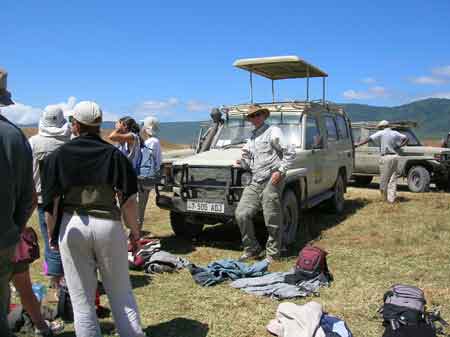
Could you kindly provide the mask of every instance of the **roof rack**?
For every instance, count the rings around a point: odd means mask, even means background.
[[[306,101],[309,101],[309,79],[313,77],[321,77],[323,80],[323,87],[322,104],[325,104],[325,94],[326,78],[329,75],[317,67],[308,63],[299,57],[297,56],[278,56],[274,57],[252,58],[236,60],[233,64],[236,67],[249,71],[250,75],[250,87],[251,103],[253,103],[253,73],[254,73],[269,79],[272,81],[272,101],[275,102],[274,80],[298,78],[306,78],[307,82],[306,89]]]
[[[414,121],[402,120],[398,121],[389,121],[389,127],[402,129],[403,128],[414,128],[418,126],[418,123]],[[352,127],[364,127],[370,129],[377,129],[377,128],[379,121],[365,121],[361,122],[352,122]]]

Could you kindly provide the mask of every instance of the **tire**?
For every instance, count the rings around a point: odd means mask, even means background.
[[[203,229],[204,224],[192,223],[186,221],[186,216],[181,213],[170,211],[170,215],[171,225],[172,229],[176,236],[186,239],[190,240],[200,235]]]
[[[352,178],[354,181],[355,185],[360,186],[367,186],[372,182],[373,178],[373,176],[353,176]]]
[[[341,173],[339,173],[339,174],[336,181],[334,185],[333,193],[333,197],[330,198],[329,203],[329,207],[332,212],[337,214],[341,214],[344,210],[344,206],[345,200],[344,196],[345,190],[345,185],[343,177]]]
[[[282,246],[285,247],[295,242],[299,225],[299,206],[296,194],[290,189],[287,189],[283,194],[282,201],[282,205],[283,220],[282,225],[283,225],[281,234],[282,240]]]
[[[407,180],[408,187],[411,192],[420,193],[429,191],[430,179],[430,173],[425,167],[421,166],[414,166],[409,169],[408,173]]]

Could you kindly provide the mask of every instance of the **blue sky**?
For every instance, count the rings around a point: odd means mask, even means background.
[[[231,66],[236,58],[284,55],[297,55],[329,72],[328,100],[379,105],[398,105],[426,97],[450,97],[450,25],[448,21],[450,6],[449,0],[367,1],[229,1],[64,1],[2,0],[0,66],[9,71],[8,85],[17,105],[2,111],[16,122],[36,122],[44,105],[59,103],[68,111],[78,100],[92,99],[101,104],[108,120],[128,113],[140,119],[149,114],[156,114],[163,121],[206,119],[211,106],[249,101],[248,74]],[[278,99],[304,98],[305,83],[299,79],[276,83]],[[270,101],[271,88],[269,80],[255,80],[255,98],[259,101]],[[320,98],[321,83],[317,80],[312,82],[316,97]]]

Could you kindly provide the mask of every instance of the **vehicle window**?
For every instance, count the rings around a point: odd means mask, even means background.
[[[241,118],[232,118],[227,121],[222,129],[215,145],[216,148],[220,148],[229,145],[237,145],[244,144],[250,136],[252,131],[254,128],[251,123]],[[302,133],[302,128],[299,119],[299,115],[294,115],[292,116],[283,116],[283,119],[277,116],[268,118],[265,122],[270,125],[276,125],[281,129],[283,136],[283,141],[288,145],[293,145],[297,147],[301,147]]]
[[[368,146],[371,147],[378,147],[378,149],[381,145],[380,146],[380,141],[378,140],[375,141],[370,139],[368,143]],[[369,136],[370,136],[377,132],[379,130],[370,130],[369,132]]]
[[[403,134],[407,136],[408,138],[408,146],[421,146],[421,144],[417,137],[416,136],[412,131],[413,130],[396,130]]]
[[[329,141],[333,141],[337,140],[338,136],[335,121],[334,123],[334,118],[330,116],[326,116],[328,117],[325,117],[325,121],[327,133],[327,136]]]
[[[306,120],[305,149],[312,149],[314,148],[314,144],[317,144],[320,138],[320,133],[316,118],[308,117],[307,118]]]
[[[361,138],[361,129],[359,128],[352,128],[353,141],[356,143],[360,142]]]
[[[346,121],[344,117],[339,115],[337,116],[336,117],[336,121],[338,130],[338,134],[340,139],[345,139],[349,137],[349,135]]]

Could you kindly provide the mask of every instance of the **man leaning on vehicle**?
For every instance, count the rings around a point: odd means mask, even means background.
[[[381,157],[379,162],[380,170],[380,191],[384,200],[386,200],[390,203],[394,203],[396,199],[397,181],[399,176],[398,171],[398,156],[400,153],[400,148],[406,145],[408,141],[407,137],[399,132],[391,129],[388,121],[384,120],[378,123],[377,128],[380,130],[355,145],[357,147],[365,144],[371,141],[379,141],[381,149]]]
[[[281,130],[276,126],[271,126],[264,122],[270,114],[269,110],[258,105],[251,105],[247,112],[246,117],[255,128],[252,132],[246,144],[243,148],[241,160],[236,163],[243,168],[252,170],[252,180],[250,185],[246,186],[235,212],[236,220],[240,229],[244,251],[240,259],[242,261],[252,258],[262,258],[264,253],[256,238],[253,219],[257,212],[262,208],[265,223],[268,233],[268,238],[266,246],[266,256],[269,262],[280,257],[281,243],[281,230],[282,223],[281,194],[283,190],[285,173],[290,168],[295,158],[295,151],[284,144]]]

